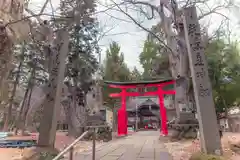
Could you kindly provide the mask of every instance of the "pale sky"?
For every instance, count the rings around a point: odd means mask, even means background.
[[[98,13],[97,16],[100,23],[100,26],[103,31],[103,33],[107,32],[105,36],[101,39],[100,44],[102,51],[101,53],[102,61],[105,56],[106,47],[108,47],[111,42],[114,41],[118,42],[121,47],[121,50],[124,54],[126,62],[130,69],[131,69],[135,66],[141,70],[141,66],[138,59],[140,53],[141,53],[144,41],[146,38],[147,33],[143,31],[136,25],[127,17],[122,13],[112,10],[107,10],[109,11]],[[156,24],[156,20],[153,21],[145,20],[139,15],[135,12],[131,12],[131,16],[132,15],[140,21],[142,21],[142,23],[145,27],[150,28],[154,24]],[[231,27],[234,31],[239,29],[238,22],[234,15],[228,13],[224,10],[219,11],[226,15],[230,15],[231,20]],[[210,22],[212,27],[209,29],[211,30],[214,28],[218,27],[221,21],[221,17],[217,15],[213,15],[215,16],[211,16]],[[30,7],[34,10],[39,10],[40,7],[45,0],[31,0]],[[97,10],[102,11],[106,9],[104,6],[110,1],[108,0],[98,0],[98,6]],[[53,8],[57,8],[58,4],[59,4],[59,0],[52,0]],[[157,0],[148,0],[154,4],[158,4],[160,2]],[[209,22],[209,18],[200,22],[205,24]],[[213,0],[209,0],[215,4],[220,1]],[[240,2],[240,0],[235,1]],[[50,6],[49,4],[49,8],[51,8]],[[237,13],[234,14],[237,15]],[[119,0],[114,0],[117,1]]]

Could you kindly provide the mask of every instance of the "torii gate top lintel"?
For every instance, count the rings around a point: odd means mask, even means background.
[[[118,93],[112,93],[111,92],[110,97],[115,97],[136,96],[155,96],[160,94],[164,95],[165,94],[175,94],[175,91],[173,90],[164,90],[163,88],[168,85],[171,85],[175,83],[175,80],[169,79],[165,80],[148,81],[130,82],[122,82],[104,81],[105,85],[106,83],[109,87],[114,88],[118,88],[122,90],[122,92]],[[142,90],[141,92],[140,90],[137,92],[126,92],[127,89],[131,89],[134,88],[141,89],[146,88],[148,87],[156,87],[159,89],[156,91],[150,91],[150,92]]]
[[[127,82],[123,82],[109,81],[105,81],[103,82],[113,88],[136,88],[137,86],[152,87],[157,86],[155,87],[159,86],[163,86],[170,85],[175,83],[175,80],[171,79],[164,79],[166,80],[161,80],[147,81],[143,81]]]

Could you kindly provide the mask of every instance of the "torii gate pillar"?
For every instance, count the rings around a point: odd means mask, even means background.
[[[127,119],[126,104],[126,89],[123,89],[122,92],[121,103],[121,107],[118,111],[118,134],[119,136],[123,135],[127,135]]]

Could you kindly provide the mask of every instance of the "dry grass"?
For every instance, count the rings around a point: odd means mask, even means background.
[[[200,151],[200,142],[196,140],[194,141],[183,141],[179,142],[165,143],[166,147],[168,148],[170,153],[173,155],[173,159],[176,160],[187,160],[195,153],[199,153]],[[222,139],[223,155],[223,157],[227,160],[240,160],[240,155],[235,152],[232,150],[233,148],[233,144],[237,144],[238,142],[240,145],[240,134],[238,133],[225,133]],[[236,146],[234,149],[237,149]]]
[[[46,148],[35,147],[37,148],[25,149],[24,150],[22,154],[22,157],[18,160],[51,160],[60,152],[56,149]]]
[[[3,160],[16,160],[20,158],[21,157],[22,157],[23,150],[22,149],[10,148],[0,148],[0,159]]]
[[[41,148],[36,149],[36,148],[19,149],[17,148],[0,148],[0,160],[18,160],[22,158],[23,156],[28,157],[31,155],[35,154],[36,155],[40,152],[41,154]],[[66,134],[64,133],[57,133],[55,146],[57,151],[58,150],[60,151],[62,150],[67,146],[74,141],[74,139],[70,137],[66,136]],[[86,151],[92,148],[92,141],[80,141],[75,147],[75,152],[81,152]],[[19,139],[23,140],[22,139],[26,140],[33,139],[37,140],[39,135],[35,134],[31,136],[23,136],[25,137],[15,136],[8,139],[14,140]],[[104,142],[97,142],[96,145],[96,147],[100,146],[104,144]],[[47,152],[50,152],[54,154],[55,154],[55,151],[52,152],[52,150],[47,149],[43,149]]]
[[[211,155],[201,154],[203,153],[197,152],[199,153],[194,153],[190,158],[189,160],[228,160],[224,158],[219,156]]]
[[[23,156],[27,152],[30,152],[28,153],[29,155],[31,150],[32,153],[33,149],[33,148],[26,149],[8,148],[0,148],[0,160],[16,160]],[[55,147],[58,149],[56,150],[61,150],[71,143],[74,139],[70,137],[66,136],[66,134],[64,133],[59,132],[56,136],[56,140]],[[23,140],[27,140],[31,139],[36,140],[38,139],[38,134],[33,134],[30,136],[13,136],[6,139],[12,140],[16,140],[20,139]]]

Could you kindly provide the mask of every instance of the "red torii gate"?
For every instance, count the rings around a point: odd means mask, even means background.
[[[113,97],[121,97],[121,107],[118,111],[118,135],[127,135],[127,125],[128,119],[127,121],[126,102],[126,97],[131,96],[158,96],[159,100],[160,111],[161,117],[161,131],[163,135],[168,135],[167,118],[166,109],[164,105],[164,95],[167,94],[175,94],[175,90],[168,90],[166,91],[162,88],[168,85],[174,84],[176,82],[173,80],[166,80],[162,81],[158,80],[160,81],[155,81],[135,82],[117,82],[105,81],[105,82],[109,87],[121,89],[121,93],[112,93],[108,96]],[[145,88],[147,87],[156,87],[158,91],[140,92],[127,92],[127,89],[136,88]]]

